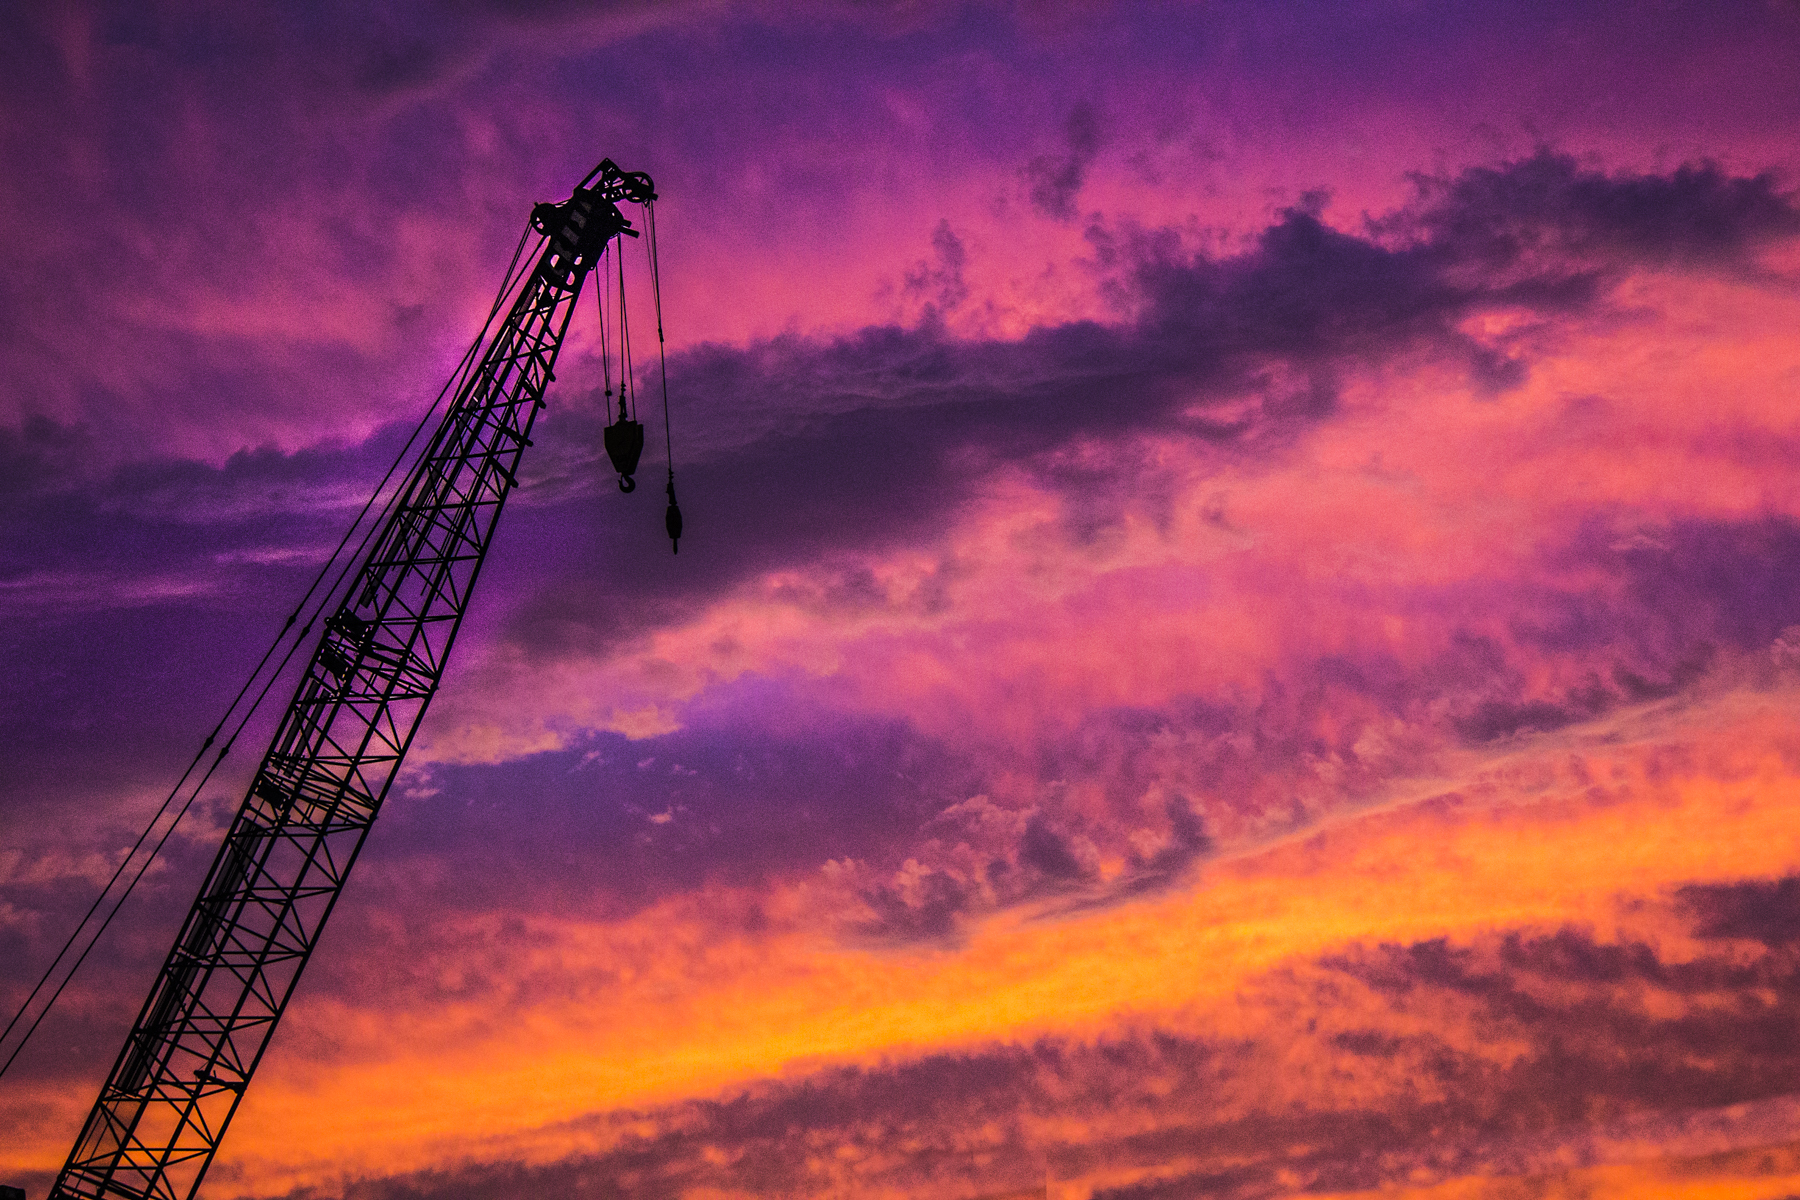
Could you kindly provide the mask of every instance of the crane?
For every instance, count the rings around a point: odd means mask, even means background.
[[[615,238],[639,236],[618,206],[622,201],[642,204],[651,233],[651,276],[660,296],[654,252],[654,185],[647,174],[623,171],[607,158],[563,202],[536,205],[529,228],[542,236],[541,252],[521,284],[509,270],[494,312],[517,283],[516,299],[490,339],[478,335],[444,416],[401,484],[346,587],[329,594],[327,618],[302,677],[162,967],[50,1193],[51,1200],[191,1200],[199,1188],[303,972],[437,688],[505,501],[518,484],[518,470],[585,280]],[[620,413],[605,439],[623,490],[629,490],[644,435],[624,404],[630,366],[621,362]],[[665,524],[673,541],[682,531],[671,463]]]

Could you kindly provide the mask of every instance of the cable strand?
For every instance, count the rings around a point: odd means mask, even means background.
[[[528,223],[516,245],[495,300],[480,331],[409,436],[340,541],[320,567],[304,594],[194,757],[46,969],[0,1033],[0,1046],[18,1025],[147,840],[268,663],[378,499],[451,388],[463,381],[493,322],[523,274],[515,275],[532,228]],[[15,1061],[181,821],[230,748],[287,667],[297,649],[389,514],[401,490],[390,493],[375,522],[371,523],[321,601],[237,725],[230,739],[198,782],[60,982],[0,1068],[1,1078]]]
[[[672,436],[669,409],[665,342],[660,291],[660,267],[655,224],[654,203],[646,200],[643,205],[649,236],[649,267],[657,329],[663,410],[665,421],[665,441],[669,478],[673,480]]]

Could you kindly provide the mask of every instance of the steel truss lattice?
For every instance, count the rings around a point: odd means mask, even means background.
[[[631,229],[615,202],[654,200],[648,176],[621,172],[608,160],[562,205],[538,205],[532,223],[545,237],[541,254],[499,329],[468,373],[332,616],[179,935],[50,1195],[51,1200],[190,1200],[198,1188],[322,931],[439,682],[506,497],[512,489],[583,282],[609,240]]]

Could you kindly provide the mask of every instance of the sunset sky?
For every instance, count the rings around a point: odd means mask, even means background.
[[[597,315],[583,304],[442,690],[203,1189],[218,1200],[479,1200],[770,1197],[1441,1200],[1800,1197],[1800,5],[1788,0],[1623,3],[1051,3],[463,0],[287,5],[66,1],[0,11],[0,1023],[11,1016],[215,722],[479,327],[533,203],[561,199],[603,156],[655,177],[675,460],[687,530],[674,557],[662,532],[661,439],[628,497],[605,462]],[[0,1179],[44,1200],[270,736],[267,714],[246,735],[0,1086]]]

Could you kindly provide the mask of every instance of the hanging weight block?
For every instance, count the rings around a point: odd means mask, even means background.
[[[644,428],[641,422],[622,419],[604,428],[604,444],[610,461],[623,480],[631,479],[637,469],[644,446],[645,437]]]

